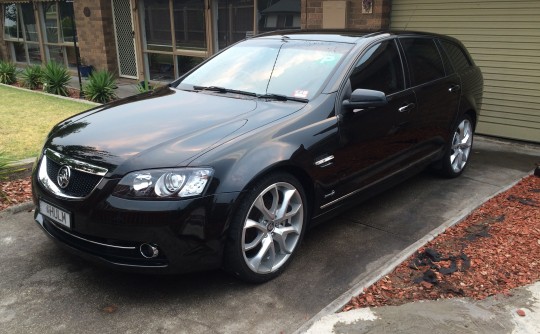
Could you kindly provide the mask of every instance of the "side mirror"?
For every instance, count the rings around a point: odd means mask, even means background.
[[[376,107],[383,106],[388,103],[387,98],[384,92],[374,90],[362,89],[357,89],[352,92],[350,99],[343,101],[343,107],[351,109],[359,108]]]

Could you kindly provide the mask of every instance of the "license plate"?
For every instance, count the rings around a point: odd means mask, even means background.
[[[66,212],[66,211],[61,209],[46,202],[40,200],[40,213],[51,219],[51,220],[69,228],[71,228],[71,218],[70,213]]]

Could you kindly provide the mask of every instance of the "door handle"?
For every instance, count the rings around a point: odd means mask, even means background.
[[[403,106],[398,109],[399,112],[401,113],[405,112],[409,112],[413,109],[415,108],[415,103],[410,103],[408,104]]]
[[[459,92],[461,88],[460,85],[456,85],[458,84],[452,86],[447,90],[452,93]]]

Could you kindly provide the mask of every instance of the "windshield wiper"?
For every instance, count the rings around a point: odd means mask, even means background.
[[[266,93],[268,94],[263,94],[257,95],[258,98],[269,99],[274,99],[280,101],[293,101],[306,103],[310,100],[303,98],[293,97],[284,95],[271,93]]]
[[[225,88],[224,87],[214,86],[207,86],[209,87],[201,86],[193,86],[194,91],[195,90],[202,91],[212,91],[222,93],[232,93],[244,95],[253,96],[257,96],[257,94],[250,92]]]
[[[244,91],[231,89],[218,86],[193,86],[193,89],[197,91],[210,91],[222,93],[232,93],[244,95],[251,96],[264,99],[271,99],[281,101],[294,101],[299,102],[306,103],[310,100],[303,98],[293,97],[280,94],[269,93],[265,94],[258,94],[251,92]]]

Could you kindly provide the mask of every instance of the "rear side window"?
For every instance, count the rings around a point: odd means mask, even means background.
[[[445,76],[444,66],[440,55],[434,40],[427,38],[402,38],[400,41],[404,49],[405,55],[410,69],[411,81],[414,86],[435,80]]]
[[[358,88],[376,90],[381,91],[388,95],[400,91],[404,89],[404,82],[402,66],[399,54],[396,45],[394,41],[385,41],[370,48],[366,52],[359,60],[356,65],[350,78],[352,91]]]
[[[441,44],[442,44],[444,48],[455,68],[458,72],[462,71],[466,69],[472,65],[471,61],[462,48],[455,44],[447,41],[441,40]]]

